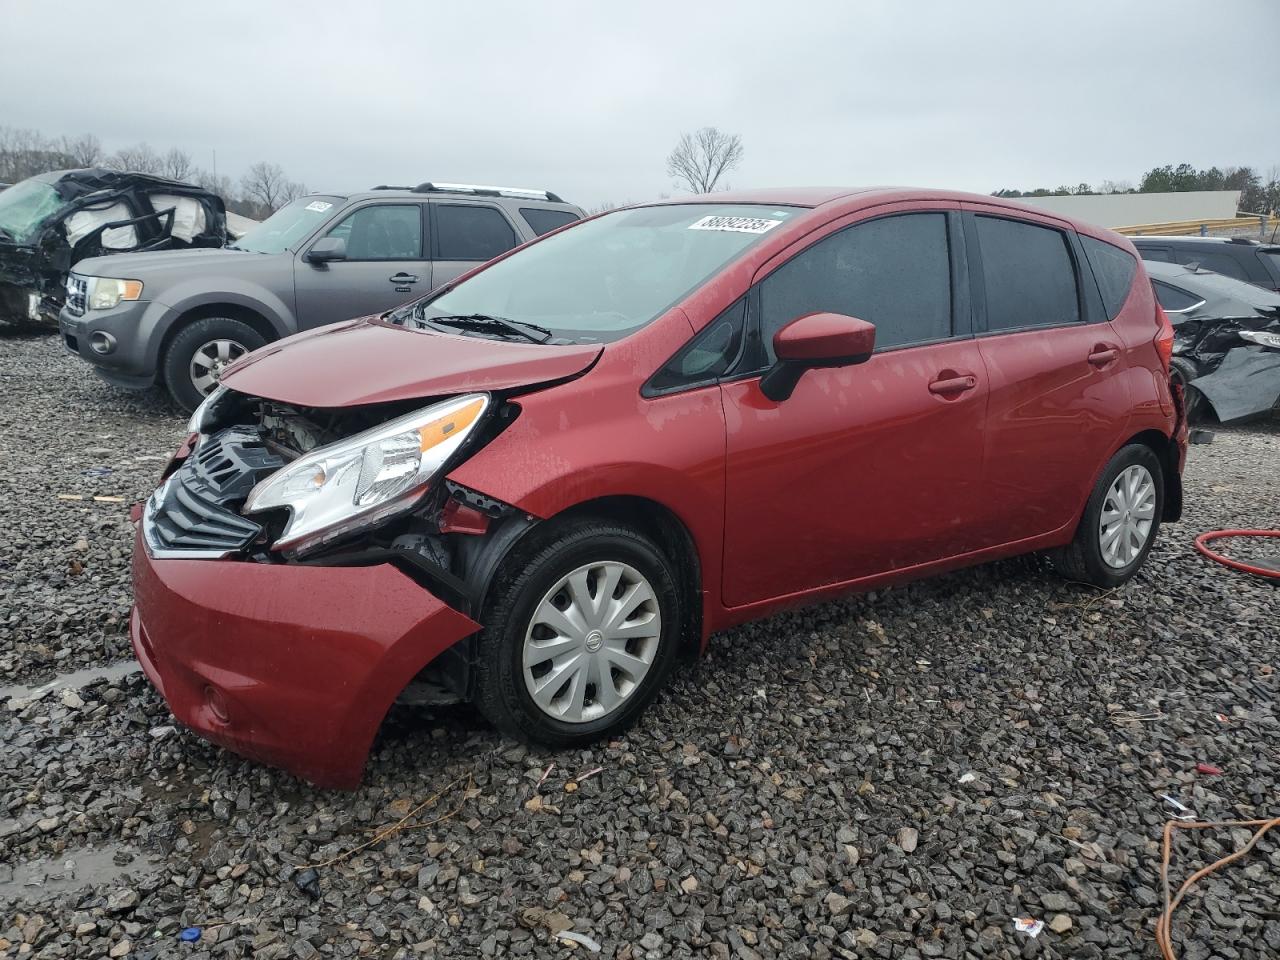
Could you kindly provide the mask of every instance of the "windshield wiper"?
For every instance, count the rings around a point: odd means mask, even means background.
[[[552,338],[553,334],[551,330],[534,324],[483,314],[464,315],[424,318],[418,315],[418,319],[423,322],[442,326],[476,330],[500,330],[533,342],[543,343]]]

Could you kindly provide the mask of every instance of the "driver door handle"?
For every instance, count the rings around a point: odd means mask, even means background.
[[[419,277],[403,272],[390,276],[389,281],[393,283],[400,284],[416,283]]]
[[[929,391],[934,394],[941,395],[956,395],[974,389],[978,383],[975,375],[961,375],[932,381],[929,385]]]

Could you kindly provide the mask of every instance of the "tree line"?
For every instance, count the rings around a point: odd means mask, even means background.
[[[107,153],[97,135],[51,137],[34,130],[0,126],[0,182],[13,183],[47,171],[74,168],[97,167],[155,175],[198,185],[222,197],[229,211],[262,220],[285,204],[307,192],[306,185],[290,180],[279,164],[263,161],[256,162],[237,180],[199,167],[185,150],[175,147],[161,153],[144,142]]]
[[[1136,187],[1129,181],[1103,181],[1096,190],[1089,183],[1081,183],[1074,187],[1062,186],[1055,189],[1040,188],[1033,190],[1001,189],[993,192],[994,196],[1014,198],[1067,195],[1098,195],[1103,194],[1238,190],[1242,192],[1238,208],[1246,212],[1265,213],[1280,211],[1280,164],[1271,166],[1265,176],[1250,166],[1211,167],[1199,170],[1187,162],[1176,166],[1168,165],[1153,168],[1144,174]]]

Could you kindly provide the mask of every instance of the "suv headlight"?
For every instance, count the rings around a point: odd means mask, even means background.
[[[122,301],[135,301],[140,299],[143,289],[143,284],[140,280],[97,277],[86,277],[88,285],[87,294],[87,305],[89,309],[98,310],[110,309],[116,306]]]
[[[486,394],[470,394],[435,404],[342,441],[316,449],[258,483],[249,494],[244,509],[247,514],[280,507],[290,508],[290,517],[275,547],[300,552],[359,529],[371,526],[412,507],[434,477],[480,423],[490,401]]]
[[[1280,350],[1280,333],[1265,331],[1239,331],[1239,336],[1244,340],[1268,348]]]

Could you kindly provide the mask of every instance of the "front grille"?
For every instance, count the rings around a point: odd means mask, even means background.
[[[75,316],[83,316],[86,310],[87,298],[88,280],[73,273],[68,276],[66,306],[69,313]]]
[[[255,430],[248,427],[231,427],[204,439],[200,446],[149,499],[144,516],[144,532],[154,555],[222,556],[244,549],[263,531],[259,524],[240,515],[238,509],[257,482],[284,466],[286,460],[267,448]]]

